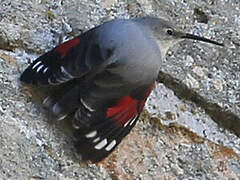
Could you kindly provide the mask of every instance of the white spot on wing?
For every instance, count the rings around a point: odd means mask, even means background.
[[[52,81],[49,77],[48,79],[48,83],[51,85],[56,85],[57,83],[52,82]]]
[[[64,77],[60,77],[56,79],[57,82],[62,83],[67,81],[70,80]]]
[[[37,68],[36,72],[39,72],[44,66],[45,65],[41,65]]]
[[[125,127],[132,121],[130,119],[128,122],[124,124],[124,128]]]
[[[41,61],[37,62],[32,68],[32,69],[36,68],[40,63],[41,65]]]
[[[48,67],[46,67],[43,71],[43,73],[46,73],[48,69]]]
[[[51,80],[52,79],[48,78],[48,83],[51,84],[52,84]]]
[[[80,127],[80,126],[76,124],[76,119],[74,117],[72,120],[72,125],[75,129],[79,129]],[[76,114],[75,113],[75,115],[76,115]]]
[[[77,120],[81,118],[81,111],[79,109],[75,114],[74,116],[76,120],[77,118]]]
[[[126,123],[125,122],[124,127],[128,126],[129,124],[131,126],[136,120],[138,116],[137,114],[136,116],[135,116]]]
[[[84,107],[90,111],[91,112],[96,111],[93,109],[85,103],[85,101],[81,98],[80,100]]]
[[[80,127],[73,123],[72,124],[73,128],[75,129],[79,129]]]
[[[98,137],[94,139],[93,142],[94,143],[98,142],[100,139],[100,137]]]
[[[57,119],[58,120],[60,121],[64,119],[67,115],[66,114],[62,116]]]
[[[48,102],[50,98],[49,96],[45,98],[42,103],[43,105],[48,104]]]
[[[117,143],[116,140],[113,140],[105,149],[106,151],[110,151],[116,144]]]
[[[96,136],[97,135],[97,131],[95,130],[93,131],[92,131],[84,136],[87,138],[92,138]]]
[[[52,112],[57,118],[58,116],[57,120],[59,120],[59,121],[64,119],[67,115],[68,114],[62,114],[62,108],[57,102],[52,108]]]
[[[130,125],[130,126],[135,122],[138,116],[136,116],[131,120]]]
[[[105,137],[105,139],[101,141],[96,145],[95,146],[94,148],[98,150],[102,149],[106,144],[107,146],[107,140]]]
[[[68,77],[66,78],[72,79],[75,77],[73,76],[69,73],[68,73],[64,67],[63,66],[59,67],[61,68],[61,72],[66,76]]]

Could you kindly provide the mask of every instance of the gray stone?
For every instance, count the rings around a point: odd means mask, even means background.
[[[20,1],[0,0],[0,163],[0,180],[17,179],[157,179],[240,179],[240,162],[239,157],[240,141],[239,137],[240,98],[239,94],[240,86],[240,48],[239,26],[240,22],[240,5],[238,1],[210,0],[195,0],[191,1],[169,0],[156,1],[150,0],[70,0],[62,1],[38,0]],[[38,56],[62,42],[107,20],[115,18],[128,18],[147,14],[172,19],[180,29],[226,43],[224,48],[198,42],[184,41],[171,48],[163,64],[158,80],[164,84],[159,83],[149,99],[140,121],[133,130],[110,156],[100,163],[96,164],[82,164],[79,155],[75,153],[71,131],[68,121],[58,122],[48,118],[37,101],[32,96],[40,98],[38,92],[24,87],[19,83],[18,78],[21,72]]]

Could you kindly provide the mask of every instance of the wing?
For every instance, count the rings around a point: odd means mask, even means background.
[[[75,78],[80,78],[87,74],[93,74],[98,71],[111,54],[112,50],[108,52],[108,56],[103,57],[102,52],[98,44],[96,34],[96,28],[94,28],[73,39],[66,42],[58,46],[52,50],[36,59],[22,74],[20,78],[21,81],[30,84],[51,85],[55,85],[63,83]]]
[[[145,88],[140,91],[145,93],[142,93],[140,97],[135,97],[132,95],[127,95],[118,99],[113,103],[109,103],[109,106],[105,104],[103,107],[96,110],[91,107],[91,105],[81,100],[81,106],[76,113],[74,118],[73,124],[77,129],[75,133],[76,147],[82,156],[82,160],[91,160],[92,162],[96,162],[101,160],[110,154],[117,146],[121,141],[130,131],[136,123],[142,111],[145,104],[147,98],[152,90],[154,86],[153,84]]]

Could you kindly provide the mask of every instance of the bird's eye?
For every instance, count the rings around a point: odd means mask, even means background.
[[[168,35],[173,35],[173,29],[167,29],[167,31],[166,31]]]

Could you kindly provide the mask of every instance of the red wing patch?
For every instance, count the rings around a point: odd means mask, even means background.
[[[124,124],[128,122],[128,121],[139,113],[139,103],[140,101],[134,99],[129,96],[126,96],[119,100],[119,101],[117,105],[113,107],[108,108],[107,111],[107,117],[110,118],[112,117],[113,118],[116,120],[118,125],[120,126],[124,126]]]
[[[58,46],[56,49],[61,55],[61,58],[64,58],[71,48],[75,46],[79,43],[79,38],[75,38],[73,39],[68,41]]]
[[[119,126],[124,126],[128,121],[137,116],[141,113],[145,104],[147,97],[148,97],[155,86],[155,83],[153,83],[146,91],[144,96],[145,98],[140,100],[134,99],[130,96],[126,96],[120,99],[117,104],[116,106],[108,108],[107,111],[107,118],[114,118]]]

